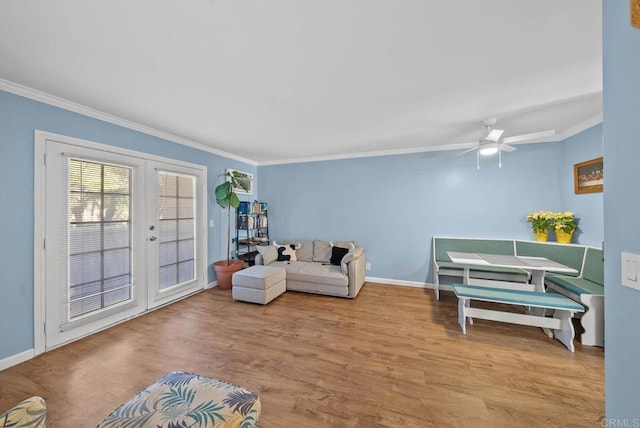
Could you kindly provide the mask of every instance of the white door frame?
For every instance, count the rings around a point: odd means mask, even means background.
[[[197,230],[201,237],[198,249],[204,259],[197,266],[197,276],[202,279],[202,289],[206,288],[207,260],[207,243],[206,230],[207,208],[207,168],[202,165],[194,164],[99,143],[38,130],[35,132],[34,181],[34,356],[45,352],[46,341],[45,330],[45,309],[46,303],[45,282],[46,278],[45,271],[46,254],[45,250],[46,222],[45,210],[46,206],[46,161],[45,157],[47,140],[53,140],[68,144],[135,157],[147,160],[173,164],[177,166],[197,169],[202,171],[202,184],[199,188],[201,201],[198,214],[202,220],[202,228]]]

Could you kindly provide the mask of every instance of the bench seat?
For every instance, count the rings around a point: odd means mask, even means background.
[[[604,273],[603,250],[595,248],[587,247],[584,259],[584,265],[579,277],[573,277],[561,274],[548,274],[545,279],[546,286],[551,289],[581,303],[587,309],[580,319],[584,331],[581,336],[581,344],[604,347]]]
[[[505,322],[538,327],[554,330],[553,336],[565,345],[572,352],[576,351],[573,342],[575,332],[571,319],[574,313],[583,312],[584,308],[581,304],[561,294],[530,291],[526,291],[454,284],[452,287],[459,300],[458,307],[458,321],[464,334],[466,334],[466,321],[473,323],[473,317],[501,322]],[[472,308],[469,303],[474,300],[554,310],[554,318],[548,318],[542,315],[520,314],[495,310]]]
[[[559,274],[547,273],[546,280],[547,285],[552,284],[563,288],[577,296],[584,294],[589,294],[593,295],[604,296],[604,285],[596,283],[587,279],[571,277]]]

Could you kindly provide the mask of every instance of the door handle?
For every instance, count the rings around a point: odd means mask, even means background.
[[[150,236],[149,240],[152,241],[154,241],[158,238],[155,236]]]

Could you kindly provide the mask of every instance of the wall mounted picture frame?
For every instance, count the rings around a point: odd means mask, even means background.
[[[574,190],[576,194],[591,193],[603,192],[604,177],[603,170],[603,157],[601,157],[575,164],[574,165]]]
[[[630,9],[631,25],[636,28],[640,28],[640,0],[630,0]]]
[[[226,171],[227,173],[232,172],[237,172],[236,179],[245,183],[247,190],[240,188],[234,188],[235,193],[240,194],[253,194],[253,181],[254,179],[253,174],[244,172],[229,168],[227,168]]]

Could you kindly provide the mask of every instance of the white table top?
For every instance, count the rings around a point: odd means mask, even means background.
[[[447,253],[452,262],[461,264],[487,266],[514,268],[518,268],[528,270],[533,270],[550,271],[564,273],[577,273],[577,270],[557,262],[541,257],[516,256],[478,253],[448,252]]]

